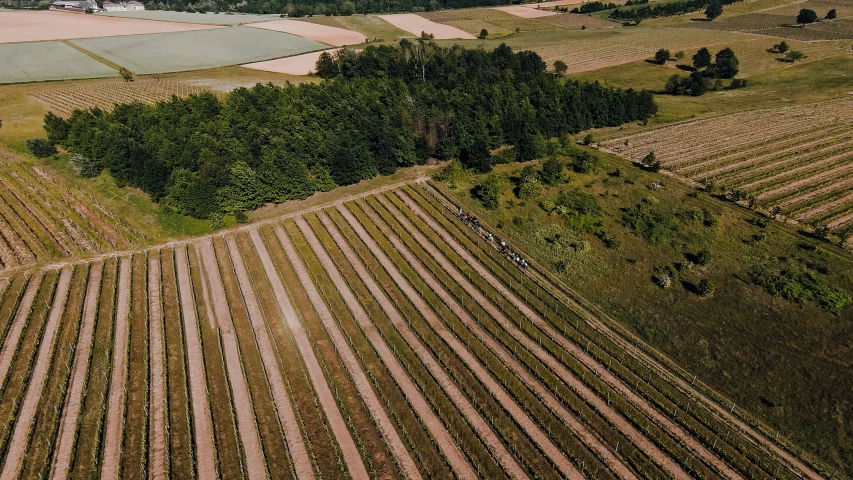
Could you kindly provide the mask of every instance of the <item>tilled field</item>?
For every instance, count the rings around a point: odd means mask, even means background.
[[[752,197],[756,205],[792,219],[826,227],[835,231],[843,231],[853,226],[853,193],[853,100],[846,98],[806,106],[746,112],[700,120],[684,122],[623,137],[609,139],[602,143],[603,148],[638,162],[651,151],[664,168],[717,190],[747,200]]]
[[[523,270],[500,253],[494,244],[456,217],[453,202],[425,184],[410,184],[266,223],[131,254],[41,269],[2,280],[0,303],[0,478],[363,478],[641,478],[818,479],[826,472],[806,456],[630,335],[535,266]]]

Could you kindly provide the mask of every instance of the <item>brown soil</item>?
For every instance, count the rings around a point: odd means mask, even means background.
[[[250,480],[259,480],[268,478],[264,453],[257,430],[252,401],[242,366],[242,360],[225,290],[222,283],[212,241],[208,238],[196,244],[198,254],[209,288],[210,298],[205,299],[207,304],[212,305],[220,336],[237,419],[238,431],[246,460],[246,471]]]
[[[34,301],[41,285],[42,277],[38,275],[30,280],[11,326],[7,334],[6,339],[0,352],[0,390],[5,385],[10,368],[16,354],[21,336]]]
[[[48,319],[40,344],[36,363],[24,399],[17,416],[17,421],[10,441],[0,480],[12,480],[17,478],[28,448],[31,430],[33,425],[38,407],[51,365],[58,332],[69,290],[72,274],[72,269],[64,269],[61,274]]]
[[[121,459],[121,453],[125,414],[125,400],[128,369],[129,318],[131,295],[131,257],[123,257],[120,263],[120,271],[117,295],[115,338],[112,363],[113,367],[110,383],[107,411],[106,427],[104,431],[104,453],[101,478],[112,480],[119,478]]]
[[[362,459],[351,435],[346,426],[322,370],[316,357],[310,341],[288,296],[265,247],[255,244],[271,285],[275,293],[282,314],[297,344],[310,377],[327,418],[331,429],[337,441],[350,474],[355,479],[367,479],[368,475]],[[300,258],[281,227],[277,225],[275,231],[277,237],[298,276],[307,275]]]
[[[150,423],[151,441],[149,459],[149,474],[153,480],[166,480],[167,474],[166,458],[169,454],[167,436],[167,415],[168,405],[166,395],[166,380],[164,335],[164,329],[160,283],[161,275],[159,258],[152,255],[148,262],[148,292],[150,335],[149,341],[150,349],[151,374],[150,397]]]
[[[57,440],[56,453],[51,478],[55,480],[66,479],[72,466],[71,462],[77,435],[78,419],[82,409],[85,387],[89,369],[95,323],[97,317],[103,264],[98,262],[92,267],[89,277],[85,299],[82,326],[79,336],[70,386],[66,399]]]
[[[262,359],[269,383],[271,393],[297,477],[301,479],[313,478],[314,474],[311,461],[301,434],[298,423],[287,392],[285,381],[276,358],[275,350],[266,328],[264,317],[255,294],[252,282],[236,242],[233,236],[227,236],[226,240],[233,263],[235,272],[254,331],[257,345]],[[257,230],[251,230],[250,235],[254,243],[255,237],[260,242]]]
[[[379,428],[403,473],[406,478],[422,478],[419,470],[382,406],[353,352],[338,327],[331,312],[322,299],[315,285],[306,278],[300,278],[306,289],[306,293],[334,344],[368,410]],[[336,280],[343,280],[332,261],[307,223],[302,217],[297,217],[296,223],[304,235],[306,240],[316,254],[320,262],[327,271],[347,304],[352,306],[356,300],[352,293],[346,286],[345,282],[339,284]]]
[[[192,284],[190,277],[186,247],[180,247],[175,250],[175,263],[178,279],[181,309],[184,326],[187,361],[192,407],[192,423],[194,430],[195,453],[198,477],[208,479],[218,478],[216,450],[205,374],[205,369]]]

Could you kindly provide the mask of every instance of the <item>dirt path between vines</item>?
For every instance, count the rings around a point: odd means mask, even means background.
[[[188,254],[185,247],[175,248],[175,265],[178,281],[181,310],[181,315],[183,320],[190,389],[190,395],[192,406],[192,415],[193,437],[195,445],[195,457],[198,477],[205,479],[218,479],[216,452],[203,355],[192,284],[189,273]]]
[[[359,303],[346,302],[354,308],[353,314],[366,337],[390,372],[393,378],[417,415],[424,424],[438,444],[439,448],[459,479],[475,479],[477,476],[463,453],[458,447],[450,434],[436,415],[419,389],[407,374],[370,319]]]
[[[306,288],[307,295],[335,346],[353,381],[358,391],[385,440],[386,444],[393,454],[405,477],[411,479],[420,479],[421,475],[415,463],[382,406],[355,355],[339,329],[330,311],[324,302],[319,292],[305,271],[298,271],[302,283]],[[342,279],[338,273],[332,260],[325,251],[309,226],[302,217],[297,217],[296,222],[311,247],[339,290],[341,286],[337,284],[336,279]],[[352,306],[355,299],[344,296],[346,303]]]
[[[205,299],[207,304],[212,304],[223,348],[229,381],[231,388],[238,429],[246,460],[246,471],[250,480],[259,480],[268,478],[264,454],[257,428],[252,399],[244,372],[242,359],[225,290],[221,280],[219,268],[210,237],[196,244],[197,253],[202,265],[202,269],[209,285],[209,298]]]
[[[516,357],[487,333],[437,280],[427,272],[426,268],[398,236],[390,231],[390,227],[372,212],[368,211],[368,216],[386,236],[395,248],[473,333],[514,372],[573,433],[599,457],[619,478],[630,480],[637,478],[628,466],[605,446],[602,441],[571,413],[562,404],[541,382],[530,374]],[[626,437],[635,439],[635,444],[659,465],[669,463],[674,467],[674,472],[680,472],[678,466],[652,444],[638,431],[608,406],[595,394],[587,396],[582,393],[585,388],[564,366],[522,332],[492,304],[458,271],[418,229],[401,214],[395,217],[414,239],[440,266],[460,286],[507,332],[554,372],[577,394],[595,407],[606,418]],[[399,212],[380,196],[378,200],[392,212]]]
[[[128,374],[129,318],[131,295],[131,257],[122,257],[120,265],[120,270],[117,294],[116,323],[115,338],[112,363],[113,367],[111,376],[107,411],[106,428],[104,432],[104,458],[100,477],[105,480],[114,480],[119,477],[121,461],[121,455],[125,416],[126,383]]]
[[[37,295],[42,282],[43,277],[39,275],[30,279],[22,299],[18,307],[13,320],[12,325],[7,333],[0,356],[0,390],[4,387],[13,361],[15,357],[23,330],[26,326],[34,301]]]
[[[10,441],[0,480],[12,480],[17,478],[29,445],[30,436],[44,387],[48,377],[56,344],[56,340],[70,287],[73,269],[64,269],[61,274],[53,300],[47,324],[42,337],[35,366],[24,399],[17,417],[17,421]]]
[[[528,478],[522,468],[515,460],[492,429],[450,377],[426,346],[422,344],[419,338],[410,328],[407,320],[403,319],[383,290],[375,281],[362,264],[356,260],[358,256],[346,242],[338,234],[339,246],[360,278],[361,278],[400,334],[448,396],[504,469],[512,478]],[[347,287],[345,283],[336,287],[342,290]]]
[[[83,324],[80,332],[76,350],[70,387],[66,399],[59,431],[57,439],[56,452],[53,463],[51,478],[55,480],[63,480],[68,477],[78,430],[78,419],[83,406],[84,391],[87,381],[90,363],[90,355],[94,341],[93,337],[98,310],[103,268],[103,263],[97,263],[92,268],[89,275],[83,314]]]
[[[331,429],[342,453],[343,459],[353,479],[359,480],[369,478],[363,461],[338,407],[306,333],[285,289],[277,270],[263,243],[254,243],[258,252],[279,306],[280,312],[290,330],[303,358],[307,370]],[[295,271],[304,268],[294,248],[280,226],[275,226],[275,233]]]
[[[686,447],[706,463],[714,467],[718,472],[731,479],[741,479],[742,477],[725,463],[713,454],[680,427],[664,416],[588,355],[575,345],[562,336],[506,287],[486,269],[445,230],[430,217],[404,192],[396,191],[398,195],[410,209],[422,219],[442,238],[480,275],[525,316],[569,353],[585,365],[597,376],[661,427],[677,438]]]
[[[167,478],[166,458],[169,453],[167,442],[167,413],[168,407],[166,389],[166,372],[165,365],[166,355],[164,343],[164,329],[160,282],[161,278],[160,262],[158,256],[150,256],[148,262],[148,297],[149,305],[151,381],[150,390],[150,436],[151,442],[149,458],[149,473],[154,480],[163,480]]]
[[[256,343],[262,358],[271,393],[292,461],[297,478],[302,479],[314,478],[312,463],[303,440],[297,419],[293,410],[281,369],[277,360],[275,349],[266,328],[265,320],[254,291],[253,282],[249,275],[235,238],[230,235],[225,237],[236,275],[255,335]],[[250,235],[258,236],[257,230],[251,230]]]

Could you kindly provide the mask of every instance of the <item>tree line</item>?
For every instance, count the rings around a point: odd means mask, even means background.
[[[200,219],[243,212],[267,203],[307,197],[314,192],[352,183],[427,161],[431,156],[440,159],[460,158],[471,163],[490,161],[489,150],[503,147],[517,160],[527,160],[543,154],[545,140],[595,127],[613,126],[634,120],[644,120],[657,111],[650,92],[616,89],[593,83],[571,81],[547,72],[543,60],[533,51],[514,52],[504,44],[492,51],[442,48],[424,38],[414,42],[403,40],[399,46],[369,47],[359,53],[344,49],[333,56],[323,55],[316,66],[325,82],[283,86],[265,85],[237,89],[222,99],[208,93],[147,105],[139,103],[119,105],[109,112],[95,108],[75,111],[67,120],[48,113],[44,126],[49,140],[71,152],[73,167],[82,174],[94,177],[106,168],[119,183],[138,187],[166,206]]]
[[[720,14],[723,5],[729,5],[743,0],[682,0],[651,5],[644,5],[640,7],[624,9],[617,8],[610,14],[610,18],[618,20],[638,22],[645,19],[678,15],[706,9],[711,5],[719,6]],[[714,15],[708,15],[709,19],[716,18],[719,14]]]

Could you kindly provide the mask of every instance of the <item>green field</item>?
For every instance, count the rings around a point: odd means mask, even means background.
[[[117,72],[108,66],[88,56],[61,42],[54,41],[19,44],[10,44],[0,45],[0,83],[15,83],[49,81],[56,80],[111,77],[117,76]]]
[[[323,44],[288,34],[246,27],[235,26],[226,28],[200,31],[76,40],[74,44],[114,63],[124,67],[135,73],[148,74],[198,70],[268,60],[328,48]]]

